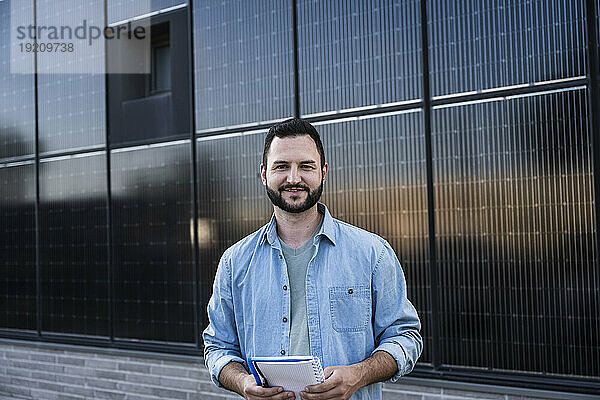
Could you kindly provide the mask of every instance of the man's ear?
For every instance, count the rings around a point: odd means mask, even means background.
[[[260,174],[263,185],[266,186],[266,166],[262,163],[261,162],[259,169],[260,167]]]
[[[328,172],[328,165],[329,164],[325,163],[322,168],[322,181],[325,182]]]

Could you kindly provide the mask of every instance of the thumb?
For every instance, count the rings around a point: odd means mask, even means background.
[[[324,375],[325,379],[329,378],[333,373],[335,371],[335,367],[329,366],[324,369]]]

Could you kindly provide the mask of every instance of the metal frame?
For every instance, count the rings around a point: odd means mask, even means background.
[[[597,178],[593,180],[595,200],[596,254],[596,267],[600,270],[600,184],[599,180],[600,174],[600,137],[597,135],[600,131],[600,86],[599,78],[600,72],[600,57],[598,49],[599,44],[597,34],[598,27],[596,23],[598,17],[596,7],[596,1],[592,0],[586,0],[586,10],[588,57],[588,66],[589,80],[588,78],[589,127],[591,134],[593,162],[593,176]]]
[[[426,162],[426,182],[427,192],[428,226],[429,266],[431,314],[430,322],[431,326],[432,339],[431,362],[435,371],[441,364],[440,354],[439,327],[439,317],[440,313],[439,296],[437,296],[439,289],[439,272],[437,266],[437,259],[435,225],[435,199],[433,169],[432,132],[431,119],[432,105],[429,70],[429,51],[427,9],[427,1],[421,0],[420,5],[421,43],[421,48],[423,99],[423,121],[425,140]]]
[[[113,254],[112,219],[112,194],[111,187],[112,183],[111,178],[110,126],[108,122],[110,117],[109,112],[109,94],[108,96],[109,86],[108,80],[105,74],[105,114],[106,118],[105,129],[105,153],[107,184],[106,206],[107,238],[107,265],[108,293],[109,305],[108,309],[109,331],[109,335],[110,341],[114,341],[114,316],[116,312],[116,305],[114,297],[115,289],[114,287]],[[104,14],[105,26],[108,26],[108,10],[107,1],[104,1]],[[105,67],[108,66],[108,45],[105,40],[104,47],[104,55]]]
[[[3,160],[0,163],[31,160],[35,160],[36,194],[35,208],[36,272],[36,330],[26,331],[0,329],[0,337],[52,343],[56,343],[201,356],[203,352],[201,340],[200,322],[201,318],[199,248],[197,234],[193,235],[193,257],[195,344],[173,344],[117,339],[114,335],[114,319],[116,303],[114,297],[114,281],[111,193],[111,150],[120,147],[131,147],[134,143],[112,147],[110,143],[108,105],[108,84],[105,80],[106,96],[106,142],[103,146],[39,155],[39,125],[38,108],[35,106],[35,154]],[[39,164],[43,158],[92,152],[100,150],[106,151],[107,185],[107,225],[110,335],[106,339],[63,334],[42,332],[41,305]],[[426,171],[430,263],[429,267],[430,285],[432,340],[432,361],[430,365],[418,364],[411,376],[417,378],[452,380],[482,384],[509,385],[539,389],[545,389],[594,394],[600,390],[600,378],[574,378],[557,375],[548,376],[530,373],[500,372],[485,372],[478,368],[446,366],[440,356],[439,329],[439,274],[436,255],[432,148],[431,113],[434,107],[457,105],[467,102],[486,100],[518,95],[532,95],[552,90],[587,86],[589,99],[589,127],[592,139],[594,177],[600,177],[600,137],[594,133],[600,132],[600,92],[596,5],[594,0],[586,0],[586,23],[588,54],[588,76],[554,82],[500,89],[441,98],[432,98],[430,90],[427,0],[420,0],[422,83],[422,100],[358,111],[341,112],[334,115],[306,117],[310,122],[333,121],[343,118],[382,114],[397,111],[422,109],[426,151]],[[195,93],[192,89],[189,101],[191,126],[189,135],[139,142],[144,145],[190,138],[190,150],[192,174],[192,202],[193,230],[197,232],[198,205],[196,143],[198,138],[269,128],[270,124],[264,123],[242,128],[227,128],[211,130],[209,134],[195,131]],[[294,116],[300,117],[298,28],[297,0],[290,0],[292,8],[294,83]],[[194,89],[194,36],[193,1],[189,0],[187,4],[189,45],[188,56],[191,85]],[[600,264],[600,179],[594,179],[596,244],[596,265]],[[38,76],[34,74],[34,97],[37,105],[38,97]],[[108,25],[107,0],[104,0],[104,20]],[[34,21],[37,21],[37,1],[34,0]],[[37,56],[34,55],[34,67],[37,72]]]
[[[38,85],[37,62],[37,53],[34,51],[34,71],[36,71],[34,78],[34,97],[35,105],[34,109],[35,121],[34,120],[35,128],[35,199],[35,242],[36,246],[35,257],[36,283],[36,322],[37,336],[41,338],[41,290],[40,251],[40,200],[39,173],[40,158],[39,153],[39,133],[38,98]],[[37,0],[33,0],[33,5],[34,23],[37,27]],[[34,39],[34,43],[37,44],[37,33]]]
[[[292,24],[293,44],[293,48],[294,84],[294,117],[299,118],[300,116],[299,76],[299,54],[298,43],[297,2],[296,0],[292,0]]]
[[[201,310],[199,304],[200,295],[199,290],[200,286],[199,255],[198,230],[198,186],[197,153],[195,135],[195,95],[194,62],[193,0],[188,0],[188,23],[189,45],[188,51],[189,73],[189,81],[192,88],[189,99],[190,103],[190,134],[189,132],[191,154],[192,159],[190,164],[192,181],[191,189],[192,191],[192,204],[193,208],[192,213],[193,225],[193,254],[192,258],[193,266],[193,289],[194,293],[193,297],[194,305],[194,324],[196,344],[197,349],[202,350],[200,326],[200,314]]]

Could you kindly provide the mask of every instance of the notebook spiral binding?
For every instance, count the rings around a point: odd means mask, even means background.
[[[318,382],[321,383],[324,381],[323,377],[324,375],[321,363],[320,362],[319,358],[315,357],[313,357],[313,363],[312,363],[314,374],[315,377]]]

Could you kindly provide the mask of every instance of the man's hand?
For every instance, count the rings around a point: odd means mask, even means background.
[[[307,390],[300,393],[302,398],[308,400],[314,400],[337,399],[347,400],[359,389],[363,386],[361,368],[357,365],[351,365],[347,366],[333,366],[325,368],[324,372],[325,380],[323,383],[307,386]]]
[[[230,390],[234,391],[246,399],[251,400],[265,399],[280,400],[284,400],[291,399],[295,397],[294,393],[289,391],[283,391],[283,387],[276,387],[266,388],[257,385],[254,376],[248,373],[243,365],[237,362],[230,362],[223,367],[218,378],[221,385]]]
[[[283,391],[283,387],[272,387],[266,388],[257,385],[253,375],[248,375],[243,382],[243,395],[245,399],[250,400],[264,399],[277,400],[284,400],[291,399],[295,397],[294,393],[289,391]]]
[[[398,369],[395,359],[388,353],[384,351],[376,351],[373,355],[359,363],[347,366],[333,366],[325,368],[324,372],[325,380],[322,384],[308,386],[306,391],[300,393],[302,398],[308,400],[342,399],[347,400],[359,389],[370,384],[387,380],[394,376]]]

